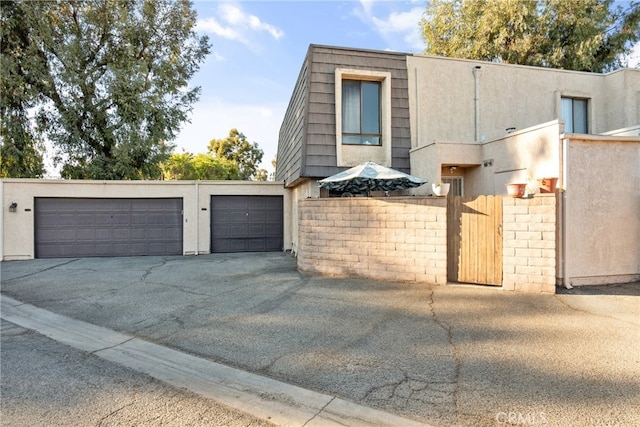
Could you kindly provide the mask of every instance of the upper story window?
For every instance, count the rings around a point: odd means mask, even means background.
[[[588,108],[588,99],[579,98],[561,97],[561,118],[565,123],[565,132],[570,133],[588,134],[588,122],[587,118]]]
[[[381,83],[377,81],[342,80],[342,144],[365,145],[382,145],[381,124]]]
[[[355,69],[335,68],[335,125],[336,167],[350,167],[368,161],[372,161],[385,166],[391,166],[392,161],[391,112],[391,72],[387,71]]]

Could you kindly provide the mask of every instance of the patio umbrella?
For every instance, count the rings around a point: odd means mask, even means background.
[[[401,190],[420,186],[427,182],[426,180],[407,174],[397,170],[382,166],[373,162],[367,162],[326,178],[319,181],[320,187],[325,189],[342,192],[358,193],[376,191],[388,191]]]

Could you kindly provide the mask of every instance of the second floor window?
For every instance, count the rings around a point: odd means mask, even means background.
[[[381,145],[381,124],[380,119],[381,113],[380,98],[381,82],[375,81],[342,80],[342,144],[365,145]]]
[[[588,106],[588,100],[586,99],[563,97],[561,100],[561,108],[562,106],[561,118],[565,123],[565,132],[569,133],[573,133],[588,134],[587,108]]]

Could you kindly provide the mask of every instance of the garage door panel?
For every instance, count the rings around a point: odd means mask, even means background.
[[[95,229],[95,239],[99,241],[107,241],[112,240],[112,230],[110,229],[103,229],[97,228],[99,229]]]
[[[145,219],[146,219],[146,223],[149,225],[163,225],[165,221],[162,215],[160,214],[154,213],[150,213],[152,214],[147,215]]]
[[[111,223],[116,226],[123,225],[127,226],[127,227],[131,225],[131,219],[129,215],[123,214],[114,214],[111,219]]]
[[[182,223],[182,199],[110,199],[36,198],[35,208],[36,242],[36,258],[55,257],[116,256],[141,255],[182,255],[183,228]]]
[[[95,230],[89,229],[80,229],[76,231],[76,235],[75,237],[76,241],[91,241],[95,240]]]
[[[277,229],[273,228],[268,228],[265,232],[264,234],[267,236],[272,237],[282,236],[283,232],[282,228]]]
[[[279,196],[211,196],[211,252],[218,252],[275,251],[283,250],[283,198]]]
[[[81,226],[93,225],[95,224],[95,220],[94,216],[91,215],[86,213],[79,213],[74,219],[76,225]]]
[[[97,225],[110,225],[112,222],[112,213],[106,214],[98,212],[94,214],[95,221],[94,224]]]
[[[129,241],[130,239],[130,233],[128,229],[113,229],[113,234],[112,232],[111,240],[120,241]]]
[[[242,211],[232,211],[228,212],[222,211],[214,211],[213,215],[216,219],[216,222],[232,224],[236,223],[243,224],[245,220],[244,217],[246,212]]]
[[[46,230],[43,236],[43,241],[53,244],[57,242],[63,243],[68,241],[72,242],[76,240],[75,235],[63,232],[64,231],[54,229]]]
[[[182,232],[176,229],[172,229],[168,230],[164,229],[164,235],[166,239],[174,243],[168,243],[171,245],[175,245],[177,242],[182,248]]]
[[[265,220],[268,222],[276,224],[280,224],[281,222],[281,212],[276,212],[268,211],[266,212],[265,213]]]
[[[178,252],[182,253],[182,244],[174,243],[169,243],[164,245],[165,251],[170,253],[174,253]]]
[[[146,233],[147,237],[150,241],[157,240],[161,240],[165,238],[165,231],[161,228],[149,228]]]
[[[92,253],[96,256],[112,256],[112,253],[119,253],[115,249],[114,244],[97,244],[92,247],[87,244],[87,249],[86,253]],[[70,250],[67,256],[72,256],[73,252]]]
[[[217,241],[214,247],[213,252],[244,252],[248,251],[247,239],[227,239],[225,242]]]
[[[262,224],[248,224],[246,228],[246,237],[257,236],[264,236],[266,233],[266,227]]]
[[[132,229],[131,231],[130,238],[133,240],[143,240],[146,238],[146,234],[144,230],[138,229]]]

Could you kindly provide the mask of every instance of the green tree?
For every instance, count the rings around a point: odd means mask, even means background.
[[[425,53],[435,55],[566,69],[598,72],[607,71],[624,66],[622,56],[631,52],[634,43],[640,40],[640,3],[634,1],[615,6],[613,0],[431,0],[420,23],[426,46]]]
[[[254,176],[255,181],[267,181],[268,179],[268,172],[266,169],[260,168],[256,170],[255,177]]]
[[[0,69],[0,177],[33,178],[42,177],[45,172],[42,153],[44,151],[36,136],[29,118],[29,109],[33,107],[31,100],[38,95],[31,85],[23,85],[20,77],[23,68],[30,67],[32,58],[20,58],[19,54],[29,48],[29,41],[21,9],[13,2],[2,2],[1,4],[0,27],[0,52],[1,56]]]
[[[208,147],[208,151],[214,154],[216,158],[229,160],[235,163],[239,169],[239,179],[244,180],[255,179],[258,166],[262,160],[264,152],[259,148],[257,143],[250,143],[244,135],[233,127],[225,139],[215,139],[211,140]]]
[[[188,0],[100,0],[36,1],[2,0],[2,42],[8,41],[7,48],[2,50],[2,89],[9,88],[14,100],[3,105],[2,126],[3,140],[15,145],[27,135],[47,139],[55,146],[54,161],[62,166],[62,175],[67,178],[118,179],[159,178],[160,172],[159,163],[167,158],[172,149],[171,143],[199,96],[200,88],[190,88],[188,83],[209,51],[208,39],[195,34],[196,14]],[[25,120],[23,112],[28,110],[33,117]],[[8,120],[22,115],[22,122]],[[19,19],[20,25],[4,25]]]
[[[269,179],[271,181],[275,181],[275,178],[277,166],[277,156],[273,158],[271,162],[273,168],[273,172],[270,174]]]
[[[208,153],[193,154],[185,152],[180,154],[176,153],[172,154],[167,161],[162,163],[163,178],[169,180],[230,180],[239,179],[239,171],[236,164],[226,159],[218,159]]]

